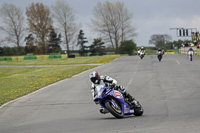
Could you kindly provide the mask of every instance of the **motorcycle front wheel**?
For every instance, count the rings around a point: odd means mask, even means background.
[[[105,103],[105,105],[106,109],[114,116],[117,118],[123,118],[124,116],[122,111],[120,107],[118,105],[117,109],[116,106],[115,108],[113,104],[108,101]]]
[[[162,57],[160,56],[158,56],[158,60],[161,61]]]

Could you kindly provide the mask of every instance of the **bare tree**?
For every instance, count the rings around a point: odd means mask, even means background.
[[[102,37],[103,38],[111,43],[114,50],[115,48],[116,52],[117,54],[118,52],[118,50],[119,44],[125,40],[132,39],[135,35],[136,37],[136,31],[135,27],[131,25],[131,21],[132,15],[124,5],[122,2],[111,3],[107,1],[105,2],[107,3],[103,4],[99,2],[94,8],[93,14],[93,18],[91,19],[92,25],[93,30],[99,33]]]
[[[48,35],[50,31],[51,26],[52,28],[52,23],[53,23],[50,15],[50,11],[48,7],[43,5],[42,3],[35,3],[37,4],[32,3],[26,10],[26,13],[29,26],[29,31],[36,35],[38,40],[38,47],[40,51],[40,53],[44,53],[43,54],[47,53],[48,42],[47,39]]]
[[[70,44],[72,44],[73,43],[75,39],[77,39],[78,32],[79,26],[75,22],[75,13],[74,11],[66,1],[58,0],[57,1],[52,7],[53,10],[52,11],[54,19],[55,19],[59,26],[58,27],[63,33],[65,37],[66,46],[67,50],[67,53],[69,56],[70,52],[70,48],[69,50]]]
[[[153,34],[151,37],[151,39],[149,41],[150,44],[154,44],[156,47],[165,48],[167,43],[173,38],[169,35],[165,34]]]
[[[0,11],[2,23],[1,22],[2,26],[1,25],[0,29],[4,35],[5,33],[5,38],[1,41],[12,43],[16,45],[18,49],[18,54],[22,53],[20,47],[22,42],[23,34],[25,30],[24,25],[24,18],[22,10],[19,8],[18,8],[12,4],[8,4],[4,3],[0,10]]]

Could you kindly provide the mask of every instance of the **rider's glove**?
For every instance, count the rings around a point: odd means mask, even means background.
[[[115,88],[116,86],[115,82],[114,84],[113,82],[111,85],[110,83],[110,88]]]

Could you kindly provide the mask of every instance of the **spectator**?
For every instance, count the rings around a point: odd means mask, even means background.
[[[197,48],[200,48],[200,42],[197,46]]]
[[[184,46],[187,47],[190,45],[187,43],[185,43]]]
[[[190,43],[190,46],[193,47],[194,45],[194,43]]]
[[[196,45],[198,44],[196,40],[194,40],[194,46],[198,46]]]

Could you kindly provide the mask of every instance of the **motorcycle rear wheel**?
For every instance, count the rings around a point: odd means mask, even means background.
[[[114,116],[117,118],[123,118],[124,116],[122,111],[120,107],[120,110],[119,108],[115,108],[112,104],[112,102],[111,104],[108,100],[105,104],[106,109]]]
[[[142,107],[138,102],[139,106],[140,107],[135,107],[134,109],[134,113],[132,113],[136,116],[140,116],[143,115],[143,111],[144,112]]]

